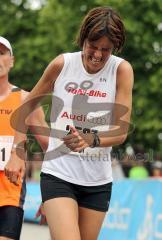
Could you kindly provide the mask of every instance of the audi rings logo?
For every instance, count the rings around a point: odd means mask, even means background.
[[[94,117],[90,118],[87,118],[87,121],[96,125],[102,126],[100,125],[106,125],[107,121],[106,118],[102,117],[98,117],[92,118]]]

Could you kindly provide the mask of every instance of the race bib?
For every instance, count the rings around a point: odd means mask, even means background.
[[[51,124],[52,129],[54,130],[53,133],[52,139],[54,150],[55,150],[61,151],[59,152],[63,154],[68,154],[84,156],[94,155],[97,157],[104,154],[103,149],[97,148],[93,149],[91,148],[87,148],[82,152],[78,153],[70,151],[63,143],[62,138],[69,133],[69,125],[73,126],[79,131],[81,131],[86,134],[95,131],[95,132],[100,131],[108,131],[110,123],[110,115],[108,111],[86,112],[86,114],[83,110],[77,109],[73,109],[66,107],[64,107],[62,111],[60,113],[57,119],[54,123]]]
[[[14,138],[13,136],[0,136],[0,170],[4,170],[5,165],[6,165],[10,158],[11,152],[12,147]]]

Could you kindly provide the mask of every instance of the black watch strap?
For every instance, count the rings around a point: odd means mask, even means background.
[[[100,145],[100,140],[98,134],[95,132],[93,132],[93,135],[94,139],[92,145],[90,147],[92,148],[101,146]]]

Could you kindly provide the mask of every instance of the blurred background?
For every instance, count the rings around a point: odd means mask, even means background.
[[[135,78],[133,93],[133,106],[131,124],[127,141],[121,146],[115,147],[112,153],[112,157],[113,173],[115,182],[120,182],[124,187],[125,181],[131,181],[131,187],[138,181],[144,182],[158,184],[162,176],[162,113],[161,109],[162,89],[162,0],[64,0],[0,0],[0,35],[6,37],[12,43],[15,59],[15,66],[12,70],[10,76],[10,81],[14,84],[26,90],[30,91],[39,79],[49,62],[59,54],[72,51],[79,50],[75,43],[75,38],[78,31],[81,20],[88,10],[94,7],[107,5],[112,7],[118,11],[124,21],[126,29],[126,43],[120,56],[129,61],[132,65],[134,70]],[[29,131],[29,153],[27,165],[27,176],[28,182],[39,182],[39,177],[43,154]],[[157,226],[154,225],[157,220],[155,215],[152,211],[153,221],[150,232],[145,235],[138,234],[138,236],[130,235],[123,235],[122,240],[143,240],[162,239],[162,224]],[[44,106],[47,121],[49,121],[50,107],[50,102],[47,101]],[[110,222],[104,227],[125,231],[117,225],[117,228],[112,226]],[[118,240],[118,237],[113,236],[111,240]],[[146,192],[146,199],[150,199],[148,196],[150,192]],[[144,226],[144,219],[140,226]],[[132,231],[130,225],[127,230]],[[161,214],[157,219],[162,219]],[[157,201],[156,192],[154,196]],[[33,239],[40,239],[35,236]],[[146,184],[143,189],[147,189]],[[151,185],[155,190],[155,185]],[[157,232],[153,231],[157,227]],[[23,236],[21,240],[26,240]],[[162,195],[158,195],[160,199]],[[149,204],[152,201],[148,200]],[[108,239],[106,237],[101,239]]]

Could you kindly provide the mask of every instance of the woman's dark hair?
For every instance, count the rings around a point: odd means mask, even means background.
[[[114,51],[117,52],[121,51],[125,41],[125,30],[124,25],[120,17],[112,8],[108,7],[98,7],[91,10],[90,10],[83,20],[83,21],[81,25],[79,33],[77,37],[76,42],[80,48],[82,48],[85,40],[88,39],[88,41],[95,41],[104,36],[107,36],[114,46]]]

